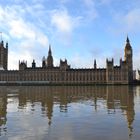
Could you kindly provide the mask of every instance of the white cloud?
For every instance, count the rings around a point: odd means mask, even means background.
[[[15,46],[18,50],[15,51],[22,50],[26,50],[24,49],[29,50],[31,48],[32,49],[35,45],[35,44],[34,40],[26,39],[22,41],[21,42],[16,44],[16,46]],[[10,47],[10,49],[11,49],[11,48]]]
[[[58,32],[67,33],[71,33],[76,26],[77,28],[78,23],[79,24],[81,17],[73,17],[68,14],[68,11],[64,10],[55,10],[52,12],[51,19],[51,24],[56,28]]]
[[[71,16],[67,16],[69,15],[65,12],[60,11],[58,14],[58,12],[54,12],[53,16],[52,17],[52,24],[56,27],[58,31],[63,32],[68,32],[68,33],[72,31],[73,25],[72,21],[70,17]]]
[[[29,65],[31,63],[33,59],[31,53],[27,51],[23,51],[22,53],[18,53],[14,51],[10,51],[8,57],[9,63],[8,64],[8,68],[11,70],[15,69],[16,71],[18,69],[18,65],[19,61],[17,60],[23,60],[21,61],[26,60],[24,61],[28,60]]]
[[[5,7],[5,8],[0,7],[0,25],[3,27],[7,28],[8,31],[10,36],[16,39],[25,39],[23,38],[30,39],[35,41],[39,41],[42,45],[42,42],[39,40],[43,40],[41,39],[42,37],[47,46],[48,40],[48,39],[46,35],[35,25],[37,24],[33,24],[32,21],[27,20],[24,18],[24,14],[22,14],[26,11],[22,10],[22,7],[20,6],[13,6],[9,7]],[[31,12],[31,7],[30,10]],[[28,9],[28,6],[27,7]]]
[[[70,46],[72,41],[72,38],[74,34],[75,29],[76,29],[80,26],[82,19],[82,17],[78,16],[74,16],[70,15],[66,9],[64,8],[62,9],[53,10],[50,12],[51,24],[52,33],[53,39],[54,37],[56,41],[57,39],[57,41],[65,46]]]
[[[11,20],[9,24],[10,28],[10,32],[9,32],[11,36],[17,38],[21,39],[22,38],[26,38],[35,40],[36,35],[34,31],[32,31],[34,30],[30,28],[32,27],[27,25],[29,24],[26,24],[23,20],[19,19],[20,20]]]
[[[7,41],[10,41],[11,37],[13,39],[15,43],[9,44],[10,49],[9,54],[9,69],[17,69],[18,67],[18,60],[23,60],[21,59],[27,60],[30,62],[31,62],[31,58],[33,58],[33,55],[34,49],[31,51],[30,47],[31,48],[37,48],[46,47],[50,46],[48,45],[49,43],[48,38],[40,28],[38,28],[37,24],[35,24],[31,21],[25,18],[25,14],[27,17],[27,11],[23,9],[23,7],[18,5],[11,5],[10,7],[8,6],[4,7],[0,6],[0,25],[2,28],[3,36],[4,40],[7,39]],[[32,14],[34,9],[28,8],[28,6],[24,7],[26,8],[27,8]],[[17,50],[16,51],[14,54],[13,50]],[[38,13],[34,13],[35,16]]]

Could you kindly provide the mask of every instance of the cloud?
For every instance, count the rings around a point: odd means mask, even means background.
[[[12,39],[13,42],[13,39],[15,43],[9,44],[9,69],[18,69],[18,61],[21,60],[26,60],[30,63],[31,63],[33,58],[37,59],[38,64],[41,59],[37,57],[41,55],[34,52],[36,51],[40,52],[38,48],[41,46],[46,47],[49,43],[48,38],[44,33],[40,27],[40,25],[38,29],[38,23],[34,23],[33,21],[30,21],[31,19],[36,20],[36,16],[42,14],[41,12],[34,13],[34,9],[38,8],[42,10],[43,10],[43,7],[34,5],[30,9],[29,5],[24,4],[24,10],[22,6],[18,5],[13,5],[4,7],[0,6],[0,24],[3,29],[3,31],[6,31],[5,36],[7,36]],[[81,17],[74,17],[70,15],[66,9],[59,9],[55,10],[51,10],[46,14],[51,13],[50,16],[51,21],[50,26],[48,22],[48,26],[47,28],[53,27],[54,28],[50,30],[55,34],[56,34],[60,36],[64,39],[63,37],[65,37],[66,41],[68,41],[73,31],[80,23]],[[43,26],[43,30],[44,28],[45,22],[46,20],[41,19],[40,18],[39,23],[41,22]],[[55,61],[56,65],[58,63],[57,59],[56,57]],[[32,17],[28,20],[27,16],[31,16]],[[15,59],[14,55],[15,56],[17,57]],[[53,31],[56,30],[56,32]],[[37,56],[35,56],[36,53]],[[26,56],[30,55],[29,56],[29,57]]]
[[[134,69],[140,69],[140,48],[138,48],[136,49],[135,47],[135,51],[133,48],[133,65]]]
[[[140,9],[134,9],[130,11],[124,16],[123,20],[127,30],[130,31],[135,31],[139,30],[140,32],[140,25],[139,27],[140,23],[139,17],[140,13]]]
[[[126,12],[120,12],[122,13],[115,11],[113,12],[112,15],[113,20],[111,21],[113,21],[111,25],[109,24],[110,27],[108,27],[109,31],[110,31],[116,34],[123,34],[121,33],[125,34],[123,33],[127,34],[138,33],[140,32],[140,25],[139,27],[140,22],[139,17],[140,13],[140,9],[138,8],[135,8],[131,9]]]
[[[41,32],[36,33],[38,34],[38,35],[37,39],[36,39],[39,44],[40,42],[40,45],[44,47],[48,46],[49,42],[48,38],[46,37],[48,36],[46,36]]]
[[[87,55],[85,56],[81,54],[77,53],[73,55],[70,59],[69,61],[68,59],[68,62],[71,66],[73,68],[93,68],[94,66],[94,61],[95,57],[94,59],[93,57],[89,55],[90,56]],[[96,57],[97,66],[98,68],[102,68],[106,66],[106,57],[102,56],[103,57]]]
[[[5,16],[2,18],[7,18],[6,19],[5,21],[9,21],[7,22],[5,22],[5,27],[6,25],[8,29],[9,27],[9,34],[12,38],[19,39],[26,39],[31,40],[35,42],[37,42],[44,46],[47,45],[48,45],[48,39],[46,35],[39,29],[38,29],[36,25],[29,21],[24,19],[24,17],[22,17],[19,13],[14,11],[15,12],[11,13],[10,14],[11,8],[10,9],[8,8],[9,9],[5,11],[3,10]],[[18,7],[18,11],[19,11],[21,7]],[[3,20],[5,19],[1,19]]]
[[[98,12],[95,5],[96,5],[95,1],[93,0],[81,0],[84,2],[85,6],[85,11],[86,21],[85,22],[89,21],[93,21],[95,19],[99,16],[98,13]]]
[[[82,17],[73,17],[69,15],[67,10],[61,9],[63,10],[56,10],[52,11],[51,16],[51,22],[52,26],[54,26],[57,30],[57,31],[65,34],[65,33],[67,34],[68,32],[68,34],[72,32],[74,29],[75,28],[79,25],[81,18]]]
[[[59,32],[63,32],[70,33],[71,32],[73,28],[73,24],[72,19],[67,13],[66,11],[55,11],[54,13],[53,11],[52,20],[51,18],[52,25],[54,25]]]
[[[23,51],[22,53],[18,53],[14,51],[10,51],[9,54],[8,58],[9,57],[8,59],[10,60],[8,64],[8,68],[11,70],[16,69],[17,71],[18,67],[18,60],[28,60],[29,63],[31,63],[33,59],[31,53],[27,51]]]
[[[87,45],[87,43],[83,43],[80,41],[78,36],[86,36],[94,45],[94,41],[92,38],[92,32],[96,34],[98,30],[104,34],[105,27],[111,28],[108,31],[109,35],[113,31],[118,33],[125,34],[132,32],[136,32],[140,31],[140,26],[139,28],[140,20],[139,22],[140,8],[133,8],[128,11],[128,10],[115,11],[115,6],[118,7],[117,2],[110,4],[112,0],[76,0],[78,1],[65,0],[55,1],[56,6],[51,4],[53,3],[48,1],[42,0],[33,0],[24,2],[21,0],[16,0],[12,4],[7,2],[6,6],[2,4],[0,7],[0,22],[1,30],[3,33],[3,39],[9,42],[9,68],[17,68],[18,59],[23,59],[23,53],[25,56],[30,54],[30,58],[26,57],[27,61],[29,58],[29,63],[31,63],[33,57],[39,64],[41,59],[44,54],[44,48],[40,47],[48,47],[49,39],[58,52],[58,46],[59,48],[62,44],[62,48],[68,46],[76,46],[79,52],[79,54],[74,56],[68,60],[72,59],[71,62],[72,65],[78,67],[90,67],[94,64],[85,60],[89,60],[88,59],[92,61],[92,58],[89,57],[83,60],[83,56],[80,54],[81,52],[80,47],[83,47],[84,44]],[[98,62],[100,66],[106,62],[101,60],[111,55],[107,53],[111,51],[109,50],[105,51],[105,56],[96,48],[94,55]],[[53,63],[58,64],[58,58],[55,58]],[[15,55],[18,54],[18,58],[11,58]],[[94,24],[94,22],[99,16],[101,23],[98,19]],[[104,7],[109,3],[109,7]],[[88,32],[89,28],[92,30]],[[75,44],[80,45],[77,47]],[[98,25],[96,30],[96,24]],[[59,53],[55,54],[59,56]],[[47,54],[47,49],[45,53]],[[15,51],[17,53],[12,53]],[[116,55],[113,54],[115,58]],[[78,44],[77,42],[81,42]],[[97,29],[100,28],[104,29]],[[114,19],[114,21],[111,20]]]
[[[27,60],[30,62],[31,62],[31,58],[37,58],[37,57],[33,55],[33,54],[35,50],[34,48],[48,47],[49,41],[47,36],[41,28],[38,28],[37,24],[35,24],[31,21],[27,19],[27,14],[29,13],[25,10],[24,10],[22,6],[16,5],[10,5],[12,6],[8,6],[4,7],[0,6],[0,25],[3,33],[4,41],[6,38],[9,42],[13,42],[14,39],[14,42],[16,43],[9,44],[9,69],[17,69],[18,65],[18,60],[21,59]],[[30,7],[30,12],[33,13],[32,9]],[[28,5],[27,7],[26,5],[25,9],[29,9]],[[34,17],[32,14],[32,18],[37,18],[35,17]],[[35,16],[37,13],[34,13]],[[32,49],[34,50],[29,49],[32,48]],[[15,52],[15,53],[13,52],[14,50]],[[12,38],[12,41],[9,40],[11,40]]]
[[[32,28],[30,28],[32,27],[27,25],[29,24],[24,24],[26,23],[22,20],[20,19],[18,20],[11,20],[9,24],[10,28],[9,26],[10,30],[10,32],[9,32],[11,36],[19,39],[26,38],[35,40],[36,35]]]
[[[22,6],[15,6],[15,5],[10,7],[8,6],[4,8],[1,5],[0,8],[0,24],[2,27],[3,28],[8,30],[9,34],[12,38],[19,39],[30,39],[35,41],[40,40],[41,40],[40,37],[44,39],[47,46],[48,40],[47,42],[48,38],[47,37],[42,30],[38,28],[36,24],[35,24],[31,21],[25,18],[27,16],[28,12],[22,9],[24,8]],[[33,9],[30,8],[30,12],[32,10],[31,14],[32,13],[34,12]],[[26,9],[29,9],[28,5],[27,7],[26,5]],[[36,13],[33,14],[36,15]],[[40,39],[35,39],[38,38]]]
[[[53,38],[55,38],[55,41],[58,41],[59,43],[64,45],[65,46],[71,46],[72,38],[74,34],[76,29],[81,25],[82,21],[82,17],[80,16],[73,16],[68,13],[67,9],[63,8],[59,9],[57,9],[50,11],[51,26],[51,30]]]

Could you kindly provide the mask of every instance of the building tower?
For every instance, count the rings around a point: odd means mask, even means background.
[[[128,77],[129,83],[132,83],[133,81],[133,53],[131,45],[128,37],[127,37],[125,49],[125,53],[124,58],[126,62],[128,70]]]
[[[51,46],[49,44],[49,48],[47,60],[47,66],[48,68],[52,68],[53,66],[53,59],[52,55]]]
[[[34,59],[32,63],[32,68],[35,69],[36,67],[36,63]]]
[[[42,61],[42,68],[46,68],[46,61],[45,56],[43,56]]]
[[[0,70],[7,70],[8,62],[8,44],[7,42],[5,48],[4,45],[3,39],[0,43]]]
[[[96,69],[97,68],[96,59],[94,61],[94,69]]]

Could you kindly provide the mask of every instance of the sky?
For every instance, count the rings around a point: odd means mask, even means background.
[[[92,68],[94,64],[94,58],[97,62],[97,67],[101,68],[106,67],[106,58],[110,59],[114,57],[115,65],[119,65],[119,60],[121,57],[124,58],[124,50],[127,34],[129,37],[130,41],[133,51],[134,69],[140,69],[140,38],[140,0],[71,0],[1,0],[0,9],[0,32],[2,32],[2,38],[6,44],[7,41],[9,45],[8,65],[8,69],[12,70],[14,69],[18,69],[19,60],[23,60],[27,61],[28,66],[30,66],[34,58],[37,66],[41,66],[43,56],[47,57],[49,45],[50,43],[54,60],[54,65],[58,67],[60,59],[67,59],[69,64],[74,68]]]

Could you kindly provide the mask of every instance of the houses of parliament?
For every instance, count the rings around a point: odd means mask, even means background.
[[[110,60],[106,59],[106,68],[97,68],[96,60],[94,60],[94,64],[92,68],[82,68],[78,69],[74,68],[71,68],[66,59],[62,61],[60,58],[60,62],[59,66],[54,66],[53,61],[53,57],[52,53],[51,46],[49,46],[48,55],[47,57],[43,57],[42,62],[42,66],[37,68],[36,63],[34,59],[31,67],[28,67],[26,61],[19,61],[19,70],[8,70],[8,43],[5,45],[3,41],[1,41],[0,46],[0,84],[18,84],[22,85],[35,84],[41,84],[48,85],[46,84],[59,85],[84,85],[105,84],[133,84],[133,51],[128,37],[127,36],[126,43],[124,50],[124,59],[120,59],[120,64],[117,66],[114,65],[114,59]]]

